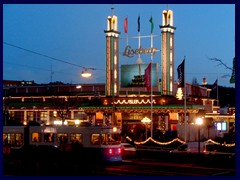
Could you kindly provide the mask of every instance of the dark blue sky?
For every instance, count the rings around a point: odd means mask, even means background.
[[[65,83],[105,83],[105,36],[104,31],[107,27],[107,17],[112,14],[111,9],[113,4],[107,4],[89,5],[79,4],[69,5],[65,4],[61,5],[27,5],[29,4],[9,5],[5,4],[3,7],[3,41],[16,46],[74,64],[81,66],[96,68],[91,79],[85,80],[80,76],[82,68],[31,53],[15,47],[3,43],[3,79],[10,80],[33,80],[38,83],[47,83],[51,81],[51,73],[53,81],[61,81]],[[162,11],[168,8],[173,11],[175,31],[175,80],[177,80],[177,67],[182,61],[184,56],[186,56],[186,80],[191,83],[193,78],[197,78],[197,82],[201,84],[203,76],[207,77],[207,82],[212,85],[217,78],[220,85],[230,87],[235,86],[229,83],[229,78],[221,77],[231,75],[231,71],[215,62],[207,59],[213,57],[221,59],[227,66],[232,67],[232,61],[235,54],[235,5],[225,4],[220,5],[214,4],[191,5],[187,4],[170,5],[162,4],[122,5],[116,4],[114,7],[114,13],[118,18],[118,30],[121,32],[120,37],[120,53],[124,51],[126,45],[126,41],[123,26],[124,18],[128,16],[128,37],[138,36],[137,27],[137,19],[140,14],[141,20],[141,36],[150,35],[151,26],[149,20],[152,15],[154,26],[153,34],[157,35],[154,39],[153,46],[161,50],[161,31],[159,27],[162,23]],[[127,60],[121,53],[120,56],[120,64],[135,63],[138,57],[136,56]],[[129,43],[133,48],[137,48],[138,44],[138,38],[130,38]],[[150,38],[142,38],[141,43],[143,47],[150,47]],[[152,61],[161,64],[161,54],[157,52]],[[149,63],[150,59],[150,55],[145,55],[141,57],[145,63]]]

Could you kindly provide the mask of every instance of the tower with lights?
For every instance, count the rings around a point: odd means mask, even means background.
[[[108,16],[107,21],[107,30],[104,31],[106,35],[106,92],[106,96],[118,96],[119,94],[119,74],[118,76],[119,70],[119,36],[120,32],[118,32],[118,17],[112,14],[112,16]]]
[[[173,25],[173,11],[169,10],[164,10],[162,14],[162,26],[160,26],[161,31],[162,35],[162,56],[161,54],[162,62],[162,73],[161,86],[161,90],[163,95],[173,95],[174,89],[173,91],[174,85],[174,30],[176,29]]]

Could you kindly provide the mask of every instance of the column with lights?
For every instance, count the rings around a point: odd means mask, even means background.
[[[107,21],[107,30],[104,31],[106,35],[106,92],[106,96],[118,96],[119,92],[119,45],[119,36],[120,32],[118,32],[118,21],[117,16],[113,15],[112,16],[108,16]]]
[[[173,95],[174,75],[174,30],[177,28],[173,27],[173,11],[169,10],[164,10],[162,14],[162,26],[160,26],[162,35],[162,77],[161,84],[162,89],[161,90],[163,95]]]

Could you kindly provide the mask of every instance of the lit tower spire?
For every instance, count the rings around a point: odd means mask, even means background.
[[[173,95],[174,75],[174,30],[177,28],[173,27],[173,11],[169,10],[164,10],[162,14],[162,26],[160,26],[160,27],[162,31],[162,73],[161,90],[163,95]]]
[[[108,16],[107,21],[107,30],[104,31],[106,35],[106,92],[106,96],[118,96],[119,94],[119,36],[120,32],[118,32],[118,17],[113,14],[114,12],[112,7],[112,16]]]

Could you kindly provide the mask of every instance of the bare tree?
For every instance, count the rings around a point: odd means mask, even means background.
[[[210,60],[215,61],[220,63],[217,65],[222,65],[223,66],[227,69],[231,70],[232,71],[232,75],[231,76],[229,75],[225,75],[221,77],[223,77],[230,76],[231,78],[230,79],[230,83],[235,83],[235,56],[233,59],[233,67],[232,68],[226,65],[221,59],[215,58],[207,58]]]
[[[218,66],[222,65],[223,66],[227,69],[231,70],[232,72],[233,68],[231,68],[224,63],[221,59],[215,58],[207,58],[210,60],[214,61],[219,62]]]
[[[63,125],[66,119],[70,117],[71,113],[70,115],[70,109],[71,107],[75,107],[78,106],[79,100],[78,102],[78,97],[62,96],[61,97],[57,96],[52,96],[51,103],[52,106],[56,109],[58,117],[62,120],[62,125]]]

